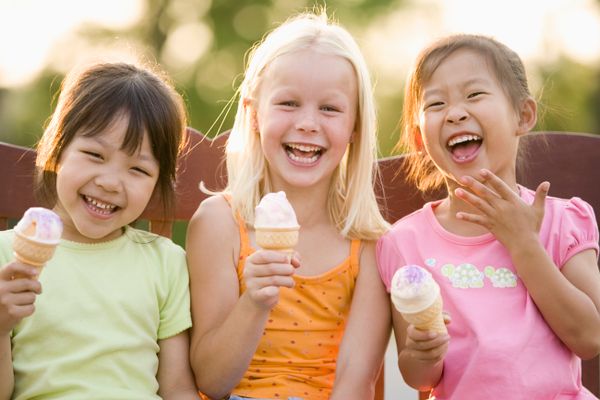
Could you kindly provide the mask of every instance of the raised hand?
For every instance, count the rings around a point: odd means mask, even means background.
[[[296,268],[301,265],[296,254],[293,256],[286,252],[267,250],[258,250],[247,258],[244,270],[244,278],[247,294],[256,304],[262,308],[272,309],[278,303],[280,287],[285,287],[292,288],[294,285],[293,275]]]
[[[17,262],[12,262],[0,269],[0,336],[9,334],[13,327],[22,319],[33,314],[35,308],[34,303],[37,295],[41,294],[41,284],[35,278],[38,272],[34,267]],[[14,279],[15,276],[27,276],[30,278],[22,278]]]
[[[456,217],[460,219],[480,225],[488,229],[509,251],[531,240],[538,240],[538,236],[544,215],[546,197],[550,186],[549,182],[543,182],[537,187],[533,203],[529,205],[520,198],[519,194],[514,191],[502,180],[490,171],[485,169],[480,171],[480,180],[467,176],[461,178],[460,182],[467,190],[460,188],[455,189],[455,195],[477,209],[481,213],[477,214],[462,212],[458,212]]]

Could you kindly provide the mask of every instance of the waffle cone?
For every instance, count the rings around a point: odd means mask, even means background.
[[[264,249],[293,252],[298,241],[299,227],[284,228],[270,227],[255,227],[256,241],[259,246]]]
[[[37,268],[39,274],[45,264],[53,255],[57,245],[56,243],[48,243],[38,242],[18,232],[15,232],[15,236],[13,242],[13,252],[16,259],[22,263],[31,265]]]
[[[442,308],[443,305],[441,296],[439,294],[432,305],[421,311],[416,313],[402,313],[403,318],[409,323],[414,325],[417,329],[421,330],[434,331],[443,334],[447,334],[447,329],[443,319]]]

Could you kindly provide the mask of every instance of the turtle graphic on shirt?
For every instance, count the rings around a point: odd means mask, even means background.
[[[484,274],[480,271],[473,264],[463,263],[456,266],[452,264],[446,264],[441,267],[441,272],[444,276],[448,277],[453,287],[462,288],[481,288],[484,284]]]
[[[491,266],[486,266],[484,269],[484,273],[487,278],[492,282],[493,287],[501,288],[516,287],[517,285],[517,276],[513,272],[508,269],[503,267],[497,268],[497,269]]]

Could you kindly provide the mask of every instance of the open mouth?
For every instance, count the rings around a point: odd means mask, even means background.
[[[293,161],[297,163],[304,164],[311,164],[316,162],[321,156],[324,153],[325,149],[319,146],[302,144],[288,143],[289,144],[284,144],[284,148],[289,158]]]
[[[102,215],[109,215],[115,212],[119,207],[113,204],[107,203],[95,198],[85,195],[81,195],[86,204],[89,209],[95,213]]]
[[[447,147],[451,153],[454,159],[458,161],[468,161],[474,158],[482,144],[483,139],[477,135],[467,134],[452,137],[447,143]]]

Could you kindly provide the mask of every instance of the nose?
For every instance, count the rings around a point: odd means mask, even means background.
[[[316,133],[318,130],[318,117],[316,116],[314,111],[305,109],[300,112],[296,121],[295,126],[297,130],[302,131],[308,133]]]
[[[456,123],[463,122],[467,120],[469,115],[465,109],[463,107],[459,106],[455,106],[450,108],[447,114],[446,120],[450,123]]]
[[[97,186],[101,187],[104,191],[109,192],[118,192],[122,190],[122,181],[120,177],[118,172],[108,169],[96,175],[94,182]]]

